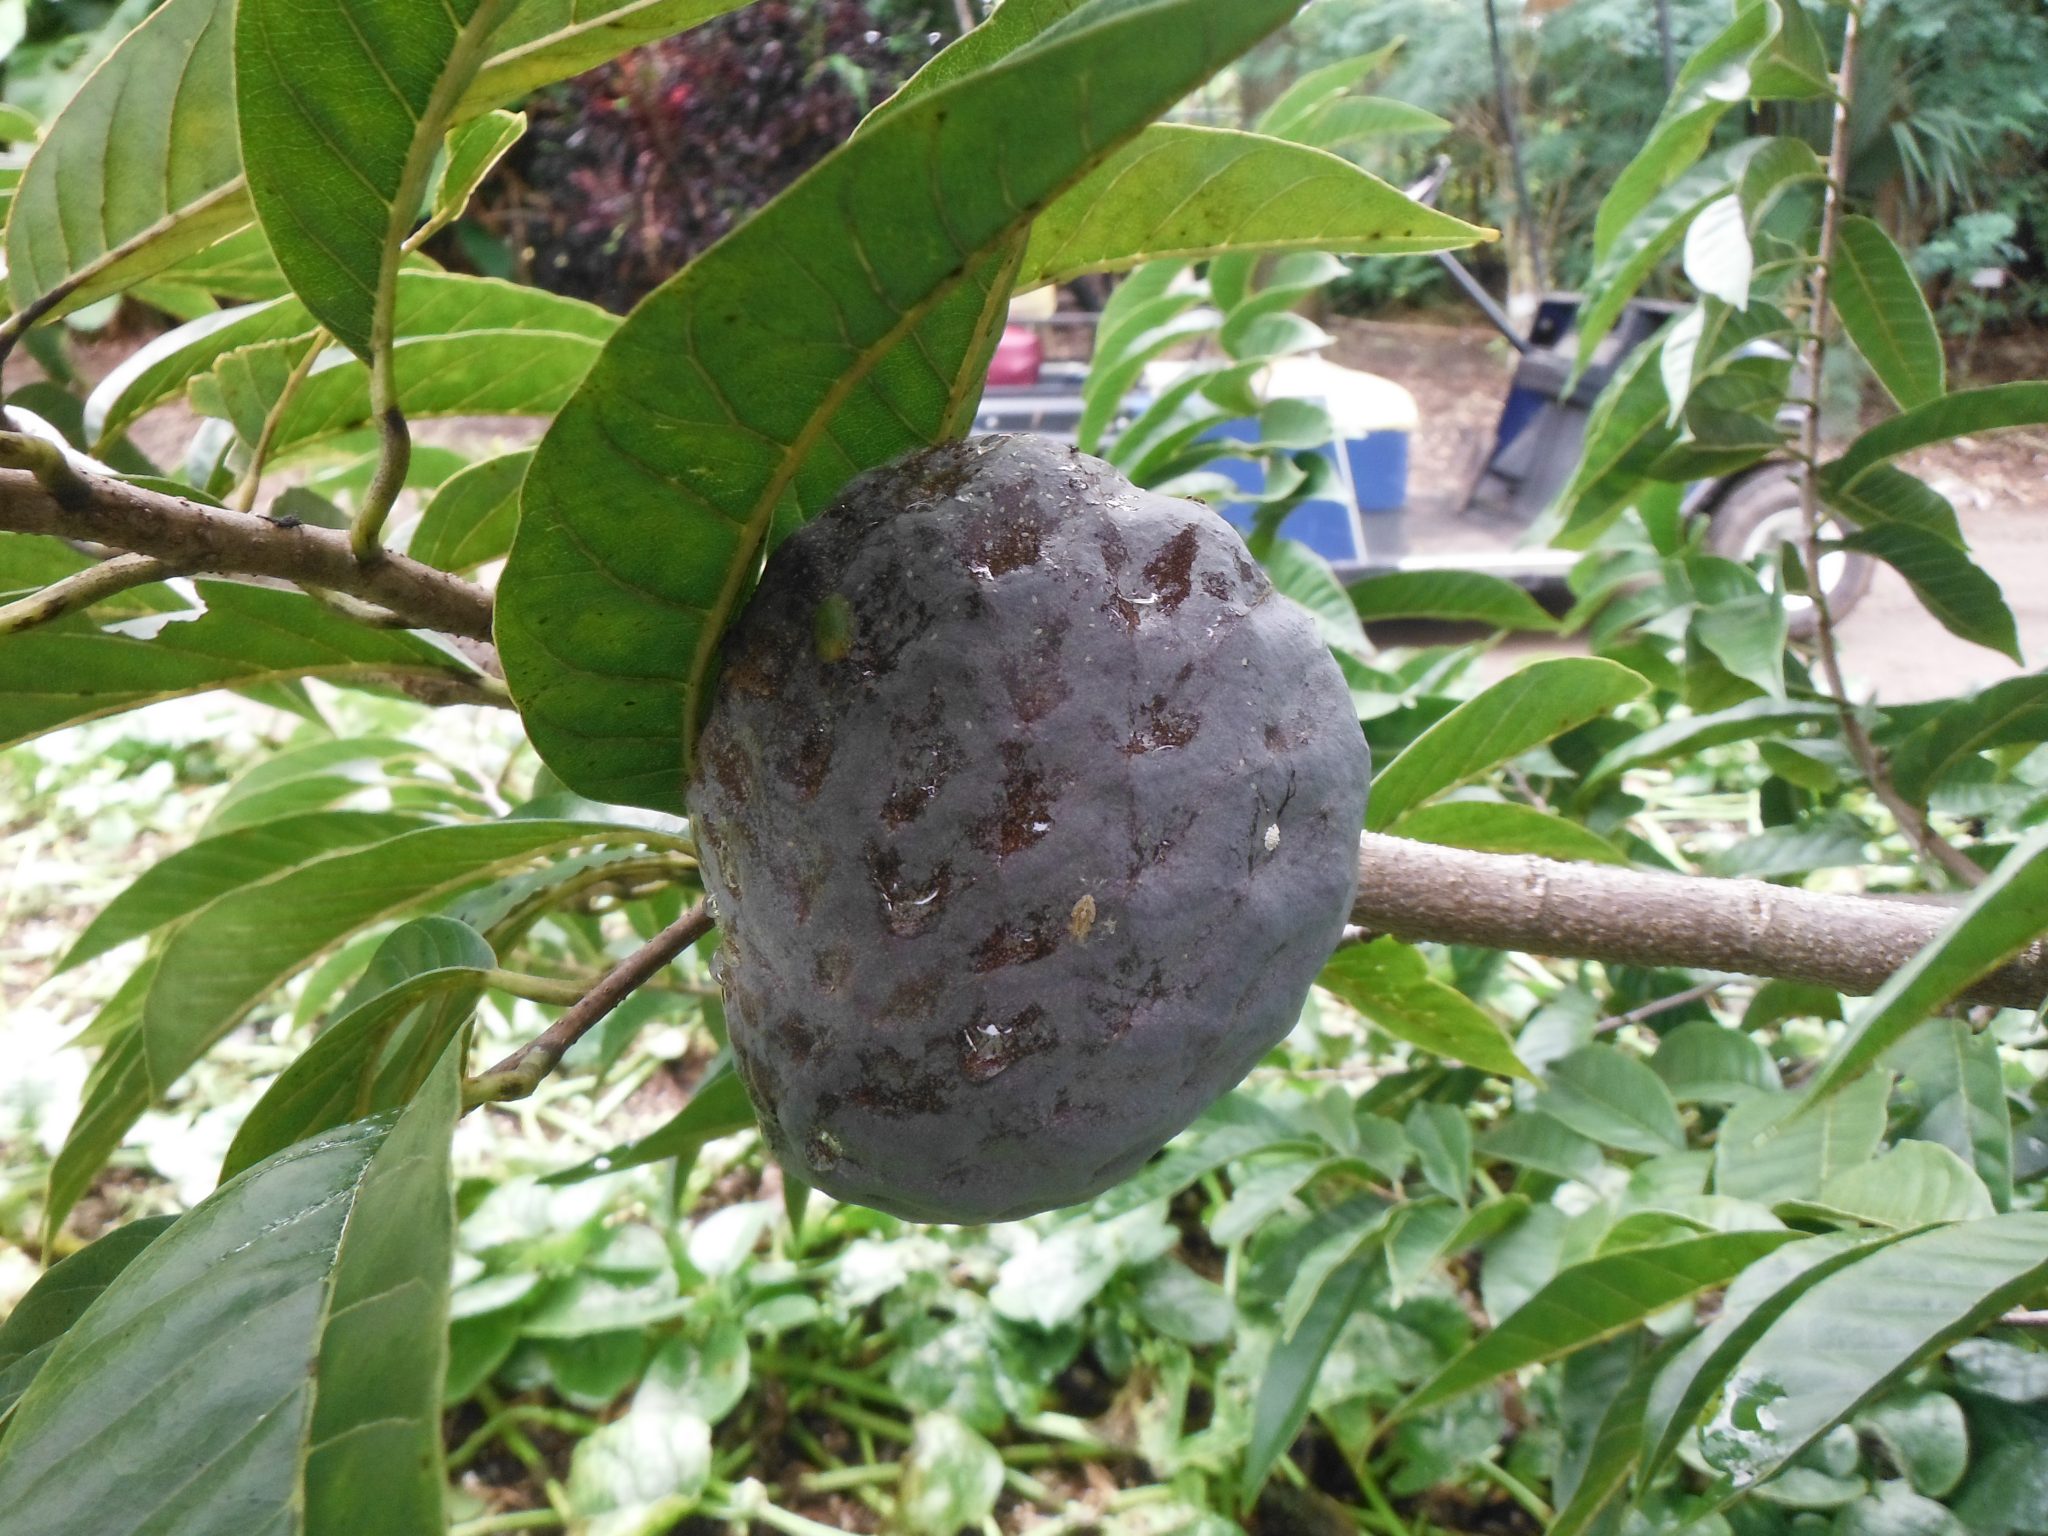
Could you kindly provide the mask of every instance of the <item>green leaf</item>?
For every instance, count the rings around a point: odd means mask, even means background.
[[[528,115],[497,109],[449,131],[431,194],[432,224],[445,227],[460,218],[479,187],[528,130]]]
[[[431,916],[403,924],[380,945],[369,965],[312,1044],[278,1076],[243,1121],[222,1165],[223,1182],[293,1143],[375,1113],[403,1107],[416,1093],[473,1009],[497,956],[472,927],[445,917]]]
[[[2019,1405],[2048,1400],[2048,1354],[2017,1345],[1986,1339],[1970,1339],[1956,1345],[1948,1353],[1948,1362],[1959,1389]]]
[[[1615,663],[1595,658],[1556,658],[1533,663],[1462,704],[1407,746],[1374,780],[1368,815],[1368,827],[1379,832],[1394,827],[1406,811],[1515,757],[1646,693],[1649,685],[1640,675]]]
[[[1583,1536],[1623,1490],[1643,1451],[1645,1408],[1652,1385],[1673,1351],[1669,1345],[1649,1357],[1637,1360],[1625,1382],[1602,1413],[1583,1464],[1569,1497],[1545,1532],[1547,1536]]]
[[[399,403],[409,418],[481,415],[551,415],[571,397],[619,323],[594,305],[494,279],[408,271],[397,280],[396,313],[400,332],[392,362]],[[274,426],[273,451],[279,454],[363,425],[372,420],[370,370],[350,353],[335,347],[322,354]],[[249,392],[248,408],[235,414],[243,437],[254,439],[278,398],[276,387],[266,379]],[[223,356],[194,386],[195,397],[208,382],[224,388],[229,366],[259,348]]]
[[[238,0],[235,22],[235,96],[250,196],[260,224],[294,291],[329,333],[365,360],[391,340],[392,299],[404,242],[419,218],[439,150],[461,100],[485,59],[490,33],[512,9],[513,0],[444,0],[430,7],[411,0]]]
[[[1950,1149],[1926,1141],[1904,1141],[1872,1161],[1844,1169],[1828,1180],[1811,1202],[1795,1202],[1798,1214],[1818,1213],[1825,1218],[1844,1216],[1872,1225],[1903,1229],[1944,1222],[1968,1221],[1991,1217],[1995,1209],[1982,1180]]]
[[[1738,310],[1747,308],[1754,260],[1742,201],[1731,193],[1706,204],[1689,223],[1684,238],[1683,263],[1686,276],[1698,289]]]
[[[1684,1130],[1670,1092],[1652,1068],[1612,1045],[1596,1044],[1583,1047],[1550,1064],[1545,1072],[1546,1086],[1534,1107],[1600,1144],[1653,1156],[1685,1149]]]
[[[2048,736],[2048,674],[2036,674],[2009,679],[1947,704],[1911,731],[1889,753],[1895,786],[1909,799],[1922,806],[1947,773],[1980,752],[2017,742],[2035,743]]]
[[[1727,1281],[1747,1267],[1801,1235],[1786,1231],[1737,1231],[1615,1252],[1566,1268],[1498,1326],[1458,1354],[1400,1404],[1394,1412],[1403,1418],[1523,1367],[1553,1359],[1624,1332],[1656,1312]]]
[[[468,86],[455,116],[467,118],[501,103],[521,99],[540,87],[574,77],[630,50],[682,32],[742,6],[748,0],[521,0],[489,39],[488,58]]]
[[[1285,88],[1259,118],[1255,126],[1261,133],[1283,137],[1314,111],[1359,85],[1384,66],[1403,45],[1399,39],[1369,52],[1353,55],[1304,73]]]
[[[413,679],[442,682],[476,675],[453,653],[410,633],[373,630],[337,615],[301,594],[212,580],[195,584],[208,611],[189,621],[168,623],[150,640],[100,629],[89,612],[0,638],[0,748],[57,729],[190,694],[309,677],[345,684]]]
[[[1902,1037],[1980,977],[2009,960],[2041,933],[2048,904],[2048,829],[2037,829],[2009,852],[1982,885],[1973,890],[1956,918],[1890,978],[1851,1024],[1847,1034],[1813,1080],[1808,1096],[1817,1103],[1843,1088]]]
[[[1350,255],[1426,252],[1466,246],[1487,237],[1487,231],[1420,205],[1365,171],[1325,151],[1251,133],[1181,125],[1155,125],[1060,197],[1033,225],[1017,282],[1021,289],[1068,281],[1087,272],[1123,270],[1153,259],[1195,259],[1236,251],[1329,251]]]
[[[1790,701],[1763,697],[1710,714],[1670,719],[1612,748],[1586,772],[1584,781],[1588,790],[1623,772],[1691,755],[1707,747],[1772,735],[1795,735],[1805,726],[1830,724],[1837,718],[1832,706],[1802,701]]]
[[[2013,1133],[1998,1045],[1990,1034],[1977,1032],[1960,1019],[1935,1018],[1910,1032],[1883,1056],[1881,1064],[1902,1074],[1899,1096],[1914,1114],[1904,1134],[1946,1147],[1973,1167],[2001,1211],[2011,1204],[2013,1177]]]
[[[317,741],[275,753],[261,760],[228,787],[201,828],[204,834],[211,835],[329,807],[363,789],[422,788],[424,781],[412,775],[428,752],[417,744],[393,738],[351,737]]]
[[[89,1081],[84,1108],[52,1167],[47,1220],[54,1229],[138,1116],[229,1030],[287,979],[330,949],[375,923],[579,845],[661,841],[648,832],[573,821],[509,821],[430,827],[363,848],[311,858],[259,883],[230,891],[177,928],[158,957],[136,1025],[111,1042]]]
[[[1649,1065],[1677,1101],[1732,1104],[1756,1092],[1775,1093],[1782,1087],[1779,1071],[1770,1054],[1750,1035],[1707,1020],[1695,1020],[1676,1027],[1661,1038]]]
[[[209,837],[176,851],[146,871],[99,911],[57,967],[64,970],[186,917],[228,891],[257,882],[311,857],[383,841],[426,824],[426,817],[413,813],[332,811],[290,817]]]
[[[280,1155],[224,1186],[148,1246],[61,1340],[18,1409],[0,1455],[0,1494],[11,1520],[44,1536],[162,1536],[366,1530],[362,1489],[376,1487],[375,1530],[399,1536],[443,1531],[440,1403],[454,1230],[448,1147],[459,1107],[459,1067],[451,1051],[415,1104],[394,1121],[366,1121]],[[165,1476],[139,1476],[132,1456],[104,1454],[113,1445],[143,1446]]]
[[[1718,160],[1688,171],[1654,198],[1623,231],[1611,249],[1601,256],[1589,281],[1589,298],[1578,320],[1579,335],[1575,366],[1581,373],[1590,366],[1601,342],[1605,340],[1635,294],[1680,245],[1693,221],[1709,206],[1726,197],[1731,185],[1731,172]]]
[[[1752,1347],[1725,1387],[1721,1406],[1699,1436],[1705,1459],[1745,1488],[1763,1480],[1921,1361],[1971,1333],[2038,1288],[2048,1276],[2048,1214],[2024,1211],[1910,1236],[1827,1278],[1801,1295]]]
[[[1646,1401],[1643,1423],[1645,1448],[1637,1480],[1639,1487],[1648,1486],[1666,1464],[1728,1376],[1754,1343],[1804,1292],[1828,1276],[1865,1257],[1888,1240],[1838,1232],[1791,1245],[1762,1258],[1733,1279],[1724,1296],[1719,1314],[1662,1367]]]
[[[2017,382],[1948,394],[1889,418],[1859,435],[1841,456],[1822,467],[1822,484],[1831,494],[1855,490],[1867,474],[1890,459],[1914,449],[1963,435],[2048,423],[2048,382]]]
[[[1417,1154],[1419,1171],[1431,1187],[1453,1200],[1464,1200],[1472,1174],[1472,1146],[1471,1125],[1465,1114],[1450,1104],[1427,1102],[1416,1104],[1402,1125]]]
[[[1317,984],[1349,1003],[1389,1034],[1431,1052],[1496,1074],[1534,1080],[1501,1024],[1458,991],[1433,977],[1420,951],[1391,937],[1381,937],[1367,944],[1347,946],[1333,955],[1317,978]]]
[[[1563,517],[1551,541],[1562,548],[1585,548],[1642,493],[1662,458],[1676,440],[1655,346],[1645,345],[1623,361],[1597,403],[1587,425],[1587,442],[1577,470],[1545,518]]]
[[[949,1414],[925,1414],[917,1419],[898,1490],[898,1513],[908,1536],[955,1536],[964,1527],[980,1527],[992,1514],[1003,1485],[1004,1467],[997,1450],[979,1434]]]
[[[1342,1265],[1325,1280],[1298,1328],[1275,1344],[1258,1387],[1240,1486],[1242,1500],[1248,1503],[1262,1487],[1274,1464],[1289,1448],[1305,1420],[1316,1383],[1325,1360],[1340,1331],[1352,1315],[1378,1264],[1378,1253],[1367,1252]]]
[[[1328,561],[1299,541],[1282,538],[1255,541],[1255,551],[1278,593],[1308,610],[1327,646],[1355,655],[1370,655],[1371,649],[1354,609]]]
[[[1887,464],[1866,472],[1851,491],[1832,488],[1824,480],[1820,487],[1825,504],[1844,515],[1855,527],[1870,528],[1902,523],[1934,534],[1961,549],[1966,545],[1952,504],[1925,483]]]
[[[65,1333],[81,1318],[94,1300],[153,1242],[174,1222],[174,1216],[147,1217],[120,1226],[58,1263],[41,1276],[0,1325],[0,1425],[4,1422]]]
[[[1598,1145],[1546,1114],[1525,1110],[1506,1117],[1480,1138],[1479,1149],[1487,1158],[1499,1158],[1560,1179],[1590,1181],[1598,1176],[1604,1161]]]
[[[1836,1173],[1870,1160],[1884,1137],[1889,1083],[1886,1074],[1873,1074],[1834,1098],[1805,1110],[1797,1094],[1757,1095],[1735,1103],[1721,1123],[1715,1155],[1715,1188],[1719,1193],[1768,1204],[1779,1200],[1810,1198]]]
[[[1350,586],[1350,597],[1361,620],[1368,623],[1402,619],[1426,619],[1485,624],[1503,630],[1554,632],[1561,626],[1522,586],[1484,573],[1449,570],[1419,570],[1388,573],[1367,578]]]
[[[1843,548],[1868,554],[1887,563],[1904,576],[1923,605],[1951,634],[2006,655],[2016,662],[2022,661],[2016,622],[1997,581],[1955,544],[1923,528],[1897,522],[1857,529],[1840,541]]]
[[[231,233],[250,218],[234,126],[231,68],[232,0],[169,0],[132,31],[83,84],[47,132],[23,174],[6,228],[8,287],[16,311],[65,312],[116,292]]]
[[[444,483],[429,503],[407,546],[412,557],[449,572],[467,573],[504,556],[510,548],[517,523],[519,497],[532,456],[531,450],[521,450],[477,462]]]
[[[661,1536],[696,1507],[711,1476],[710,1429],[701,1417],[683,1410],[636,1404],[623,1415],[593,1432],[576,1445],[566,1486],[566,1502],[584,1536]]]
[[[1946,390],[1946,354],[1920,285],[1882,227],[1869,218],[1851,214],[1840,223],[1831,274],[1833,304],[1852,343],[1902,409],[1910,410],[1939,398]]]
[[[1328,151],[1351,149],[1378,139],[1417,136],[1429,143],[1450,133],[1454,125],[1438,115],[1408,103],[1387,98],[1354,96],[1331,100],[1314,109],[1287,130],[1285,137]]]
[[[245,347],[307,335],[314,327],[313,319],[296,300],[287,298],[216,312],[162,334],[127,357],[95,386],[85,404],[84,425],[90,441],[99,445],[119,436],[150,408],[181,398],[191,380],[209,371],[224,355]]]
[[[943,419],[959,380],[895,349],[987,256],[1002,254],[1035,214],[1192,86],[1293,13],[1299,0],[1160,0],[1097,18],[1094,11],[970,82],[932,92],[879,120],[639,306],[550,431],[529,473],[520,525],[498,600],[498,643],[532,740],[564,782],[596,799],[674,810],[724,630],[738,609],[777,510],[804,517],[823,509],[851,474],[871,466],[870,445],[907,446],[891,415]],[[894,354],[898,366],[871,380],[879,363]],[[962,319],[980,326],[985,305]]]
[[[628,1143],[585,1163],[550,1175],[546,1182],[554,1184],[572,1183],[671,1158],[681,1159],[684,1169],[706,1142],[746,1129],[755,1123],[754,1111],[729,1056],[721,1054],[691,1095],[689,1102],[661,1127],[634,1142]]]
[[[1485,852],[1527,854],[1556,860],[1627,864],[1627,857],[1609,841],[1579,824],[1530,805],[1476,800],[1453,800],[1422,806],[1405,813],[1398,825],[1399,836],[1418,841]]]
[[[934,91],[992,67],[1046,37],[1091,0],[1005,0],[987,19],[954,41],[919,69],[903,87],[873,111],[860,127],[862,131]]]

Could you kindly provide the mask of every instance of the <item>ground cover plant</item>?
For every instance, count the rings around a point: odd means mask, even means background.
[[[1175,103],[1294,16],[1298,0],[1009,0],[870,114],[849,142],[622,318],[575,299],[443,269],[422,252],[520,135],[524,94],[736,7],[709,0],[172,0],[141,15],[37,136],[7,209],[8,346],[116,294],[193,316],[85,390],[31,385],[0,445],[0,726],[11,909],[41,988],[10,990],[0,1231],[39,1260],[0,1329],[0,1508],[11,1532],[60,1533],[782,1530],[1891,1532],[2048,1530],[2048,1215],[2043,678],[1911,707],[1869,706],[1842,675],[1823,594],[1844,553],[1887,561],[1958,635],[2016,653],[2016,627],[1946,501],[1892,461],[1940,438],[2048,423],[2048,384],[1956,391],[1906,258],[1844,191],[1861,17],[1797,0],[1740,0],[1697,54],[1601,209],[1585,348],[1667,256],[1699,296],[1607,389],[1553,536],[1587,549],[1566,620],[1488,577],[1412,571],[1343,587],[1277,524],[1315,475],[1327,422],[1258,393],[1263,363],[1313,339],[1292,306],[1326,274],[1317,254],[1416,253],[1482,239],[1315,146],[1384,56],[1304,75],[1249,133],[1160,122]],[[822,593],[792,641],[749,653],[741,614],[771,552],[807,550],[854,478],[963,433],[1014,290],[1131,268],[1108,356],[1139,361],[1206,296],[1218,353],[1115,454],[1132,475],[1201,490],[1203,422],[1258,414],[1274,496],[1238,567],[1134,556],[1104,601],[1135,648],[1156,604],[1279,602],[1317,669],[1376,765],[1350,918],[1287,1038],[1164,1150],[1083,1206],[990,1226],[923,1226],[808,1190],[833,1162],[763,1157],[768,1072],[863,1043],[757,1012],[741,944],[803,892],[738,888],[691,810],[693,775],[719,775],[720,710],[777,665],[862,665],[889,581]],[[1779,458],[1802,487],[1799,525],[1737,559],[1711,553],[1682,496],[1699,475]],[[1486,642],[1376,652],[1366,622],[1416,617],[1584,635],[1587,649],[1481,681]],[[1012,854],[1041,832],[1031,778],[999,752],[957,834]],[[833,772],[801,718],[750,746],[799,794],[751,836],[802,866],[803,785]],[[1824,443],[1813,389],[1830,350],[1861,358],[1894,404],[1852,442]],[[1164,693],[1088,763],[1117,786],[1190,740]],[[1259,985],[1278,941],[1250,921],[1154,959]],[[1054,643],[982,661],[1022,717],[1095,673],[1042,671]],[[1136,922],[1137,873],[1057,908],[1053,947]],[[892,943],[942,894],[875,843],[871,880]],[[1024,575],[1031,507],[986,502],[986,580]],[[962,1066],[991,1107],[1040,1059],[967,1033]],[[1051,963],[1028,925],[942,979],[965,996],[1007,966]],[[1820,133],[1725,140],[1743,102],[1812,107]],[[180,400],[200,421],[164,464],[128,440]],[[1286,805],[1247,821],[1231,861],[1294,851]],[[437,417],[531,418],[539,445],[429,431]],[[1038,490],[1101,509],[1132,493],[1092,471]],[[981,722],[943,697],[906,749]],[[910,779],[902,825],[947,801]],[[1131,853],[1115,828],[1071,860]],[[1084,1005],[1046,1027],[1108,1027]],[[946,473],[922,506],[976,488]]]

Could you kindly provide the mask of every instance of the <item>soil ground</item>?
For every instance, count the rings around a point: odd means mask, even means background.
[[[1481,461],[1513,370],[1515,354],[1491,329],[1425,321],[1338,321],[1334,360],[1395,379],[1415,394],[1421,426],[1411,447],[1410,501],[1418,506],[1455,505]],[[2000,582],[2016,618],[2028,664],[2048,662],[2048,431],[2033,429],[1959,440],[1910,456],[1901,463],[1952,500],[1977,560]],[[1846,672],[1881,701],[1900,703],[1947,696],[1998,681],[2022,670],[2007,658],[1954,637],[1927,615],[1901,576],[1881,566],[1869,592],[1840,626]],[[2048,340],[2029,338],[1977,350],[1971,377],[1955,384],[1980,385],[2048,374]],[[1572,642],[1532,637],[1504,644],[1489,659],[1489,669],[1506,670],[1535,654],[1568,653]],[[1432,643],[1460,633],[1448,626],[1389,625],[1384,639],[1396,643]]]

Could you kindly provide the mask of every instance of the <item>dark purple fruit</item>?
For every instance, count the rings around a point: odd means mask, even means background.
[[[834,1196],[922,1220],[1005,1220],[1087,1199],[1130,1174],[1287,1034],[1353,903],[1370,760],[1342,676],[1305,612],[1278,597],[1231,527],[1199,504],[1137,490],[1103,463],[1049,440],[1013,436],[937,447],[857,480],[835,507],[782,544],[733,632],[689,788],[707,884],[723,926],[723,979],[733,1053],[767,1136],[786,1165]]]

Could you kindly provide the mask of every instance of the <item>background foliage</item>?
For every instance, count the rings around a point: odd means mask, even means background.
[[[35,40],[105,61],[39,101],[7,233],[12,337],[52,363],[9,417],[7,511],[157,491],[269,512],[253,539],[348,529],[364,571],[414,571],[385,550],[496,584],[507,691],[479,644],[310,581],[118,568],[58,537],[0,532],[0,703],[8,893],[1,1140],[0,1507],[31,1532],[567,1530],[625,1536],[724,1522],[777,1530],[1829,1532],[2048,1531],[2048,1367],[2036,1342],[2048,1280],[2048,1047],[2035,1012],[1951,1002],[2037,935],[2048,867],[2042,678],[1901,708],[1851,697],[1828,646],[1791,643],[1811,568],[1842,545],[1891,563],[1951,630],[2005,651],[2017,630],[1946,501],[1892,461],[1922,442],[2048,421],[2048,385],[1953,391],[1933,313],[1884,223],[1987,217],[1992,171],[1938,158],[1941,64],[1887,109],[1896,54],[1986,46],[1964,17],[1936,38],[1871,9],[1871,97],[1910,137],[1844,124],[1846,221],[1822,197],[1836,18],[1788,0],[1680,8],[1688,69],[1607,127],[1616,171],[1571,225],[1590,252],[1587,345],[1645,282],[1669,282],[1689,306],[1613,378],[1551,531],[1585,551],[1563,619],[1488,576],[1410,571],[1352,585],[1264,526],[1253,540],[1279,588],[1321,621],[1379,765],[1370,830],[1423,844],[1847,891],[1949,896],[1955,919],[1876,995],[1359,935],[1333,956],[1289,1041],[1145,1170],[1089,1207],[989,1229],[926,1229],[817,1197],[760,1155],[702,938],[515,1099],[474,1079],[680,917],[700,888],[674,785],[719,637],[763,550],[864,466],[963,426],[1012,286],[1103,268],[1133,272],[1110,305],[1086,431],[1141,478],[1207,491],[1204,427],[1246,413],[1262,425],[1273,521],[1312,486],[1327,419],[1256,389],[1265,363],[1318,341],[1294,305],[1334,276],[1336,252],[1397,256],[1477,239],[1313,145],[1372,155],[1432,127],[1363,54],[1283,90],[1245,69],[1263,134],[1147,126],[1294,12],[1287,0],[1015,0],[624,320],[584,299],[444,267],[433,255],[529,124],[511,108],[597,65],[687,85],[760,33],[852,14],[764,4],[698,55],[610,56],[734,8],[711,3],[173,0],[158,9],[35,8]],[[1682,488],[1765,460],[1803,465],[1813,505],[1803,535],[1744,564],[1709,551]],[[1825,453],[1801,379],[1837,335],[1893,402],[1875,425]],[[184,321],[87,389],[62,324],[123,293]],[[1200,333],[1213,348],[1184,390],[1111,443],[1118,372]],[[593,144],[596,199],[667,186],[634,141]],[[1543,23],[1556,46],[1613,52],[1620,9],[1592,0]],[[1586,649],[1493,677],[1486,653],[1507,632],[1575,633]],[[1483,639],[1376,650],[1367,620],[1476,622]],[[1330,3],[1305,13],[1297,46],[1330,49],[1356,17]],[[838,66],[796,84],[841,113],[862,87]],[[160,464],[123,440],[155,414],[179,429]],[[1997,153],[2039,128],[2016,86]],[[477,416],[549,423],[533,433],[430,426]],[[734,192],[783,177],[779,147]]]

